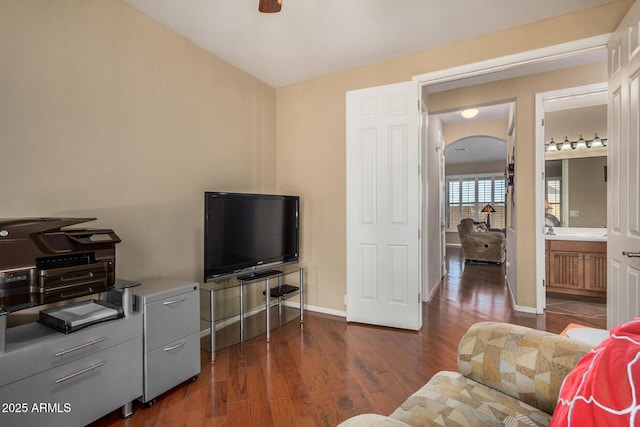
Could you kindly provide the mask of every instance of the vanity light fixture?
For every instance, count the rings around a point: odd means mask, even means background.
[[[602,140],[598,137],[597,133],[596,133],[593,140],[592,141],[590,146],[591,148],[596,147],[602,147],[604,146]]]
[[[569,151],[573,149],[579,150],[593,148],[602,148],[607,146],[607,138],[601,139],[596,132],[593,140],[585,140],[581,134],[577,141],[569,141],[568,137],[565,136],[565,138],[562,144],[556,143],[552,137],[550,142],[544,145],[544,151],[547,152],[565,151]]]
[[[466,109],[461,112],[461,116],[467,119],[469,119],[473,118],[478,115],[479,111],[477,108],[469,108],[471,109]]]

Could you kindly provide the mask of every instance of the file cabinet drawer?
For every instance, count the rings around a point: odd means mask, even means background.
[[[200,338],[199,331],[186,337],[162,346],[148,353],[146,357],[146,372],[144,386],[144,395],[147,400],[151,399],[179,384],[187,379],[197,376],[200,371]]]
[[[146,350],[150,351],[199,330],[199,293],[195,290],[172,296],[145,305],[145,328]]]

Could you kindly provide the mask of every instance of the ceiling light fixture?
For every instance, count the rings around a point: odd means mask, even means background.
[[[461,112],[461,116],[467,119],[469,119],[473,118],[478,115],[479,111],[479,110],[475,108],[470,108],[472,109],[466,109]]]
[[[283,0],[259,0],[259,12],[266,13],[276,13],[281,11],[282,1]]]

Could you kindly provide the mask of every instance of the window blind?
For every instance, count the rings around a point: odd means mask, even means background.
[[[503,175],[465,175],[463,176],[447,176],[447,228],[454,231],[462,219],[471,218],[477,221],[486,221],[486,214],[479,212],[486,204],[490,204],[497,211],[491,214],[491,228],[505,228],[506,192],[506,183]]]

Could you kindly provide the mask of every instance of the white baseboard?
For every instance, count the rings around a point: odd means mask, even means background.
[[[309,305],[305,305],[305,311],[309,311],[332,315],[340,317],[344,317],[346,320],[346,309],[345,311],[326,308]]]
[[[512,288],[507,277],[505,277],[505,282],[507,286],[511,300],[513,306],[515,311],[524,313],[533,314],[538,314],[536,308],[534,307],[521,306],[517,304],[516,304],[513,292],[512,293]]]

